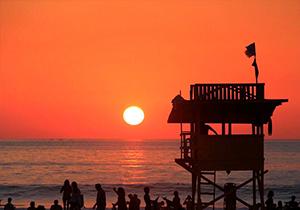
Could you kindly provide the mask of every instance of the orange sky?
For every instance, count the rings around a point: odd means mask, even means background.
[[[144,139],[159,138],[179,138],[179,124],[167,124],[167,119],[172,107],[171,101],[181,90],[183,97],[188,99],[190,84],[197,83],[254,83],[255,79],[252,64],[253,59],[245,56],[245,46],[256,42],[257,61],[260,72],[259,82],[265,83],[265,97],[271,99],[289,99],[289,101],[276,109],[273,118],[273,136],[267,138],[300,138],[299,126],[300,120],[299,112],[300,64],[300,1],[267,1],[167,0],[81,0],[52,0],[36,1],[0,0],[0,138],[117,138],[121,139],[140,138]],[[145,121],[137,126],[127,125],[122,118],[122,114],[126,107],[133,105],[139,106],[145,111]]]

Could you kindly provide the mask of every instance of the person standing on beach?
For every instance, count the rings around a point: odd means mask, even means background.
[[[117,207],[118,205],[118,210],[127,210],[127,208],[125,196],[125,191],[123,187],[119,187],[117,191],[115,187],[112,189],[117,193],[118,197],[118,201],[114,204],[113,205],[114,209],[116,205]]]
[[[186,210],[192,210],[192,205],[193,207],[192,200],[192,199],[190,195],[189,194],[183,203],[183,205],[186,205]]]
[[[288,202],[289,206],[290,209],[294,210],[298,209],[298,202],[294,201],[296,200],[296,196],[293,195],[291,198],[291,201]]]
[[[96,202],[93,207],[93,209],[95,209],[97,205],[97,210],[105,210],[106,206],[106,196],[105,191],[104,191],[99,183],[98,182],[95,186],[95,187],[97,191],[97,195]]]
[[[271,189],[268,193],[266,203],[265,201],[266,207],[266,209],[269,210],[274,210],[274,208],[275,210],[273,201],[274,193]]]
[[[12,198],[9,197],[7,200],[8,200],[8,202],[5,206],[4,204],[4,210],[15,210],[15,206],[11,203],[12,199]]]
[[[144,197],[144,201],[146,205],[145,208],[145,210],[151,210],[151,202],[152,204],[150,197],[149,192],[150,194],[150,188],[148,187],[144,187],[144,194],[145,192]]]
[[[175,210],[181,210],[182,209],[182,205],[181,205],[178,191],[174,191],[174,197],[172,202],[173,208]]]
[[[127,201],[128,206],[128,210],[134,210],[135,204],[135,200],[132,194],[130,194],[128,195],[129,201],[128,203]]]
[[[140,206],[141,200],[139,199],[137,194],[134,194],[133,196],[135,203],[134,210],[140,210]]]
[[[70,184],[69,180],[65,180],[64,184],[61,189],[60,192],[61,194],[63,191],[63,196],[62,198],[63,202],[64,210],[69,210],[69,201],[71,197],[72,189],[72,188]]]
[[[80,210],[81,206],[80,208],[81,193],[80,189],[78,187],[77,183],[74,181],[71,186],[72,186],[72,194],[70,200],[70,210]]]

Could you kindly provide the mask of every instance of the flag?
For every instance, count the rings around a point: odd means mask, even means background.
[[[247,50],[245,52],[245,53],[249,58],[254,55],[255,56],[256,55],[255,48],[255,43],[253,43],[246,47]]]
[[[256,58],[255,58],[252,64],[252,66],[254,66],[255,70],[256,84],[257,82],[259,72],[258,71],[258,67],[256,62]]]

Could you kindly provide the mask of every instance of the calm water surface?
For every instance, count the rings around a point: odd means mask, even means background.
[[[159,195],[171,198],[174,190],[178,190],[183,201],[190,192],[191,175],[174,162],[174,159],[180,157],[180,140],[0,140],[0,167],[1,171],[0,186],[0,199],[6,200],[9,196],[13,197],[14,203],[27,206],[31,200],[35,200],[37,205],[42,204],[48,206],[56,199],[61,200],[61,195],[59,191],[65,179],[72,181],[77,181],[81,190],[85,196],[85,206],[89,207],[93,205],[96,193],[94,183],[101,183],[107,194],[108,206],[118,198],[112,190],[113,187],[123,186],[127,193],[137,193],[142,199],[144,186],[150,186],[151,190],[150,194],[153,198]],[[292,194],[299,198],[300,194],[300,140],[265,140],[265,169],[270,170],[265,176],[265,191],[272,189],[275,193],[274,200],[289,201]],[[241,183],[252,176],[252,172],[232,172],[229,176],[224,172],[217,172],[217,184],[223,185],[227,182]],[[238,191],[239,196],[250,202],[251,198],[251,185]],[[217,205],[222,206],[221,200]]]

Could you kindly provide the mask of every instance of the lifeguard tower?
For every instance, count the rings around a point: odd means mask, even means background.
[[[284,99],[272,100],[264,98],[264,83],[257,83],[253,84],[195,84],[191,85],[190,94],[190,100],[186,100],[179,95],[172,100],[173,107],[168,119],[168,123],[180,123],[181,127],[181,157],[174,161],[192,174],[192,197],[193,205],[199,210],[205,209],[207,206],[215,207],[215,202],[224,198],[224,209],[229,210],[235,209],[237,201],[249,208],[255,209],[257,202],[257,197],[256,193],[258,189],[261,204],[264,204],[264,175],[267,171],[264,170],[264,136],[263,125],[268,124],[269,135],[272,131],[272,124],[271,117],[275,108],[288,100]],[[245,177],[245,181],[237,186],[233,183],[228,183],[224,186],[219,186],[216,182],[216,175],[217,171],[225,171],[228,173],[236,171],[252,171],[250,177]],[[236,190],[252,182],[253,199],[253,203],[251,204],[236,196]],[[249,134],[239,135],[232,133],[232,124],[242,124],[250,126]],[[206,124],[219,125],[221,132],[217,134],[209,135],[208,130],[212,128]],[[212,190],[208,193],[204,188],[208,185],[212,186]],[[216,188],[223,193],[216,198]],[[212,196],[205,203],[203,198],[208,195]],[[197,204],[194,203],[197,195]]]

